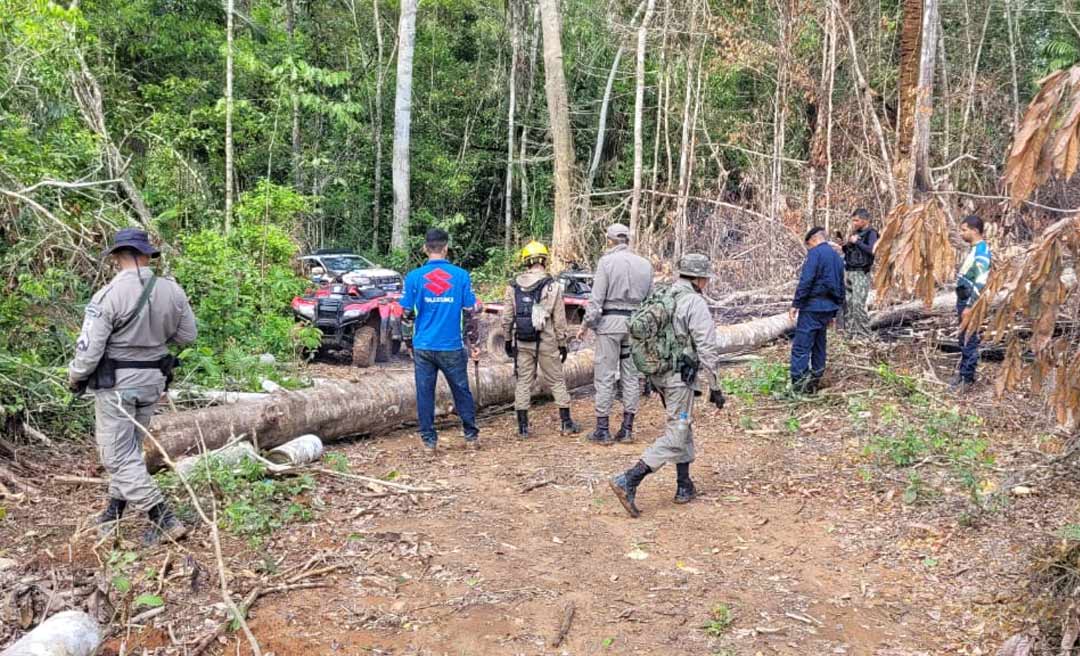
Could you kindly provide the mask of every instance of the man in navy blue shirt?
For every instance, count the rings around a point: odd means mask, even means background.
[[[475,319],[480,309],[473,291],[469,273],[449,263],[447,256],[449,235],[441,229],[430,229],[426,235],[424,250],[429,259],[425,265],[408,273],[405,279],[404,292],[400,302],[403,309],[407,335],[411,327],[418,417],[422,442],[432,455],[436,452],[437,434],[434,426],[437,373],[442,372],[451,390],[456,411],[462,422],[467,448],[477,448],[479,432],[475,422],[475,403],[468,385],[468,361],[470,356],[475,360],[479,359],[479,336]],[[466,352],[463,340],[463,322],[470,351]]]
[[[789,315],[796,323],[795,335],[792,343],[790,371],[794,391],[798,393],[812,393],[816,391],[826,368],[826,329],[845,303],[844,260],[827,240],[824,227],[816,226],[806,234],[805,241],[808,250],[790,310]]]

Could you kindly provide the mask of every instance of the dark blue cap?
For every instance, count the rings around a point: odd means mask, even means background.
[[[161,252],[151,244],[148,234],[144,231],[136,228],[125,228],[118,231],[114,237],[113,243],[104,254],[106,256],[110,255],[120,249],[129,248],[149,257],[157,257]]]

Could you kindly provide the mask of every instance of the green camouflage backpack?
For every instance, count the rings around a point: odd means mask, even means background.
[[[692,293],[689,289],[667,285],[660,285],[655,287],[629,318],[630,352],[634,363],[639,372],[648,376],[662,375],[677,368],[678,359],[688,345],[675,334],[673,319],[679,298],[687,293]]]

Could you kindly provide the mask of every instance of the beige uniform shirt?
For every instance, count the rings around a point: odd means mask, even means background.
[[[590,297],[584,319],[586,325],[601,334],[625,332],[628,319],[626,315],[602,314],[606,310],[635,310],[650,292],[653,280],[653,268],[648,260],[636,254],[626,245],[616,245],[600,258],[596,268]]]
[[[540,304],[548,311],[548,318],[541,333],[541,342],[555,343],[559,347],[566,346],[568,340],[565,308],[562,285],[556,280],[548,284],[541,295]],[[509,340],[513,333],[515,312],[513,286],[508,285],[504,293],[501,321],[504,334]],[[515,282],[525,291],[530,291],[543,280],[550,277],[546,272],[537,272],[527,271],[517,276]]]
[[[673,321],[674,329],[677,336],[687,341],[696,353],[699,364],[698,385],[704,388],[707,381],[709,389],[719,389],[719,368],[721,351],[718,345],[714,319],[704,298],[694,290],[689,280],[679,279],[672,286],[690,289],[691,293],[684,294],[680,297],[676,306]]]
[[[83,381],[93,373],[102,357],[123,361],[150,361],[159,359],[168,353],[167,344],[185,345],[194,342],[197,336],[195,318],[185,293],[174,280],[159,277],[151,294],[138,316],[118,333],[113,333],[135,310],[145,282],[155,273],[149,267],[120,271],[107,285],[96,293],[86,308],[81,332],[77,342],[75,357],[69,365],[69,380]],[[160,371],[149,369],[118,369],[116,373],[116,389],[163,384],[164,378]]]

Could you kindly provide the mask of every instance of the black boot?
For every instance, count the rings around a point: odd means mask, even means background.
[[[609,485],[630,516],[636,518],[640,516],[640,512],[635,503],[636,491],[643,478],[653,472],[646,464],[639,460],[635,465],[624,473],[609,480]]]
[[[599,417],[596,418],[596,427],[594,431],[588,438],[590,442],[601,445],[607,446],[612,444],[612,438],[609,431],[609,419],[607,416]]]
[[[684,504],[688,503],[696,497],[696,490],[693,482],[689,474],[689,463],[680,463],[676,465],[677,471],[677,488],[674,500],[675,504]]]
[[[118,521],[122,518],[124,511],[126,507],[127,501],[122,499],[110,498],[107,508],[97,517],[96,521],[99,537],[104,537],[114,530]]]
[[[151,525],[144,535],[144,543],[149,546],[158,544],[163,537],[173,541],[181,539],[186,535],[188,530],[175,516],[164,501],[148,510],[148,516]]]
[[[529,427],[528,410],[517,410],[518,432],[519,437],[523,439],[529,437]]]
[[[566,408],[559,408],[560,419],[561,423],[561,434],[576,434],[580,433],[581,429],[580,425],[572,419],[569,406]]]
[[[631,443],[633,439],[632,433],[635,414],[628,412],[623,413],[622,425],[614,437],[614,441],[620,443]]]

